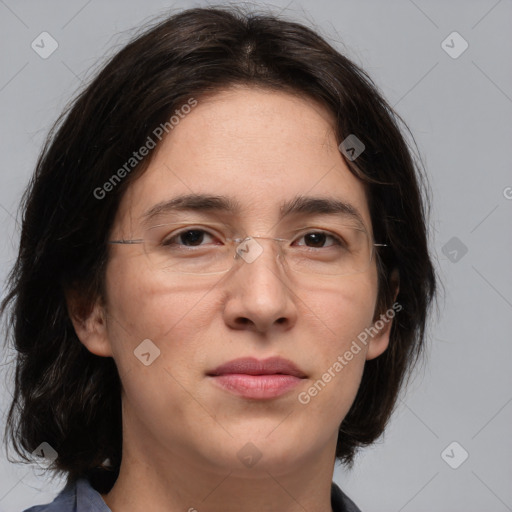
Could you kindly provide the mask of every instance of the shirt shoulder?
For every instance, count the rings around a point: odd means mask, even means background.
[[[73,483],[66,486],[51,503],[33,506],[22,512],[112,512],[106,504],[99,493],[93,488],[87,480],[82,478]],[[332,482],[331,491],[331,503],[333,512],[361,512],[359,508],[341,490],[334,482]]]
[[[91,486],[88,480],[84,478],[80,478],[75,483],[71,483],[65,486],[62,490],[51,503],[32,506],[22,512],[112,512],[106,504],[99,493]]]
[[[343,493],[343,491],[332,481],[331,492],[331,505],[334,512],[362,512],[349,497]]]

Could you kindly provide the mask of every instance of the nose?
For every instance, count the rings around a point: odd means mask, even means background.
[[[236,249],[234,266],[226,283],[226,300],[224,312],[226,322],[231,328],[240,329],[251,329],[261,333],[265,333],[273,329],[288,330],[296,323],[297,314],[291,282],[281,265],[282,257],[278,244],[273,239],[251,238],[241,243]]]

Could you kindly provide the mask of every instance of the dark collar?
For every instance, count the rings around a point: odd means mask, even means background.
[[[331,504],[333,512],[361,512],[359,508],[355,505],[353,501],[348,498],[336,484],[332,481],[331,492]]]

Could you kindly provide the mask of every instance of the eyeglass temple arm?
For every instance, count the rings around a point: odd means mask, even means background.
[[[108,243],[113,244],[140,244],[144,242],[143,239],[139,239],[127,240],[124,239],[120,240],[112,240],[108,241]]]

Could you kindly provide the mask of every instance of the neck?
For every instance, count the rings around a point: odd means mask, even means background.
[[[216,458],[194,452],[193,447],[186,447],[179,443],[172,450],[145,436],[136,435],[128,429],[123,431],[123,454],[119,476],[110,492],[101,496],[112,512],[133,512],[143,510],[162,512],[186,511],[191,512],[258,512],[267,511],[294,512],[332,512],[330,495],[334,464],[334,451],[336,439],[331,440],[321,453],[315,452],[315,457],[297,457],[294,453],[292,461],[289,457],[263,457],[251,467],[244,467],[237,456],[227,457],[215,464],[211,462]]]

